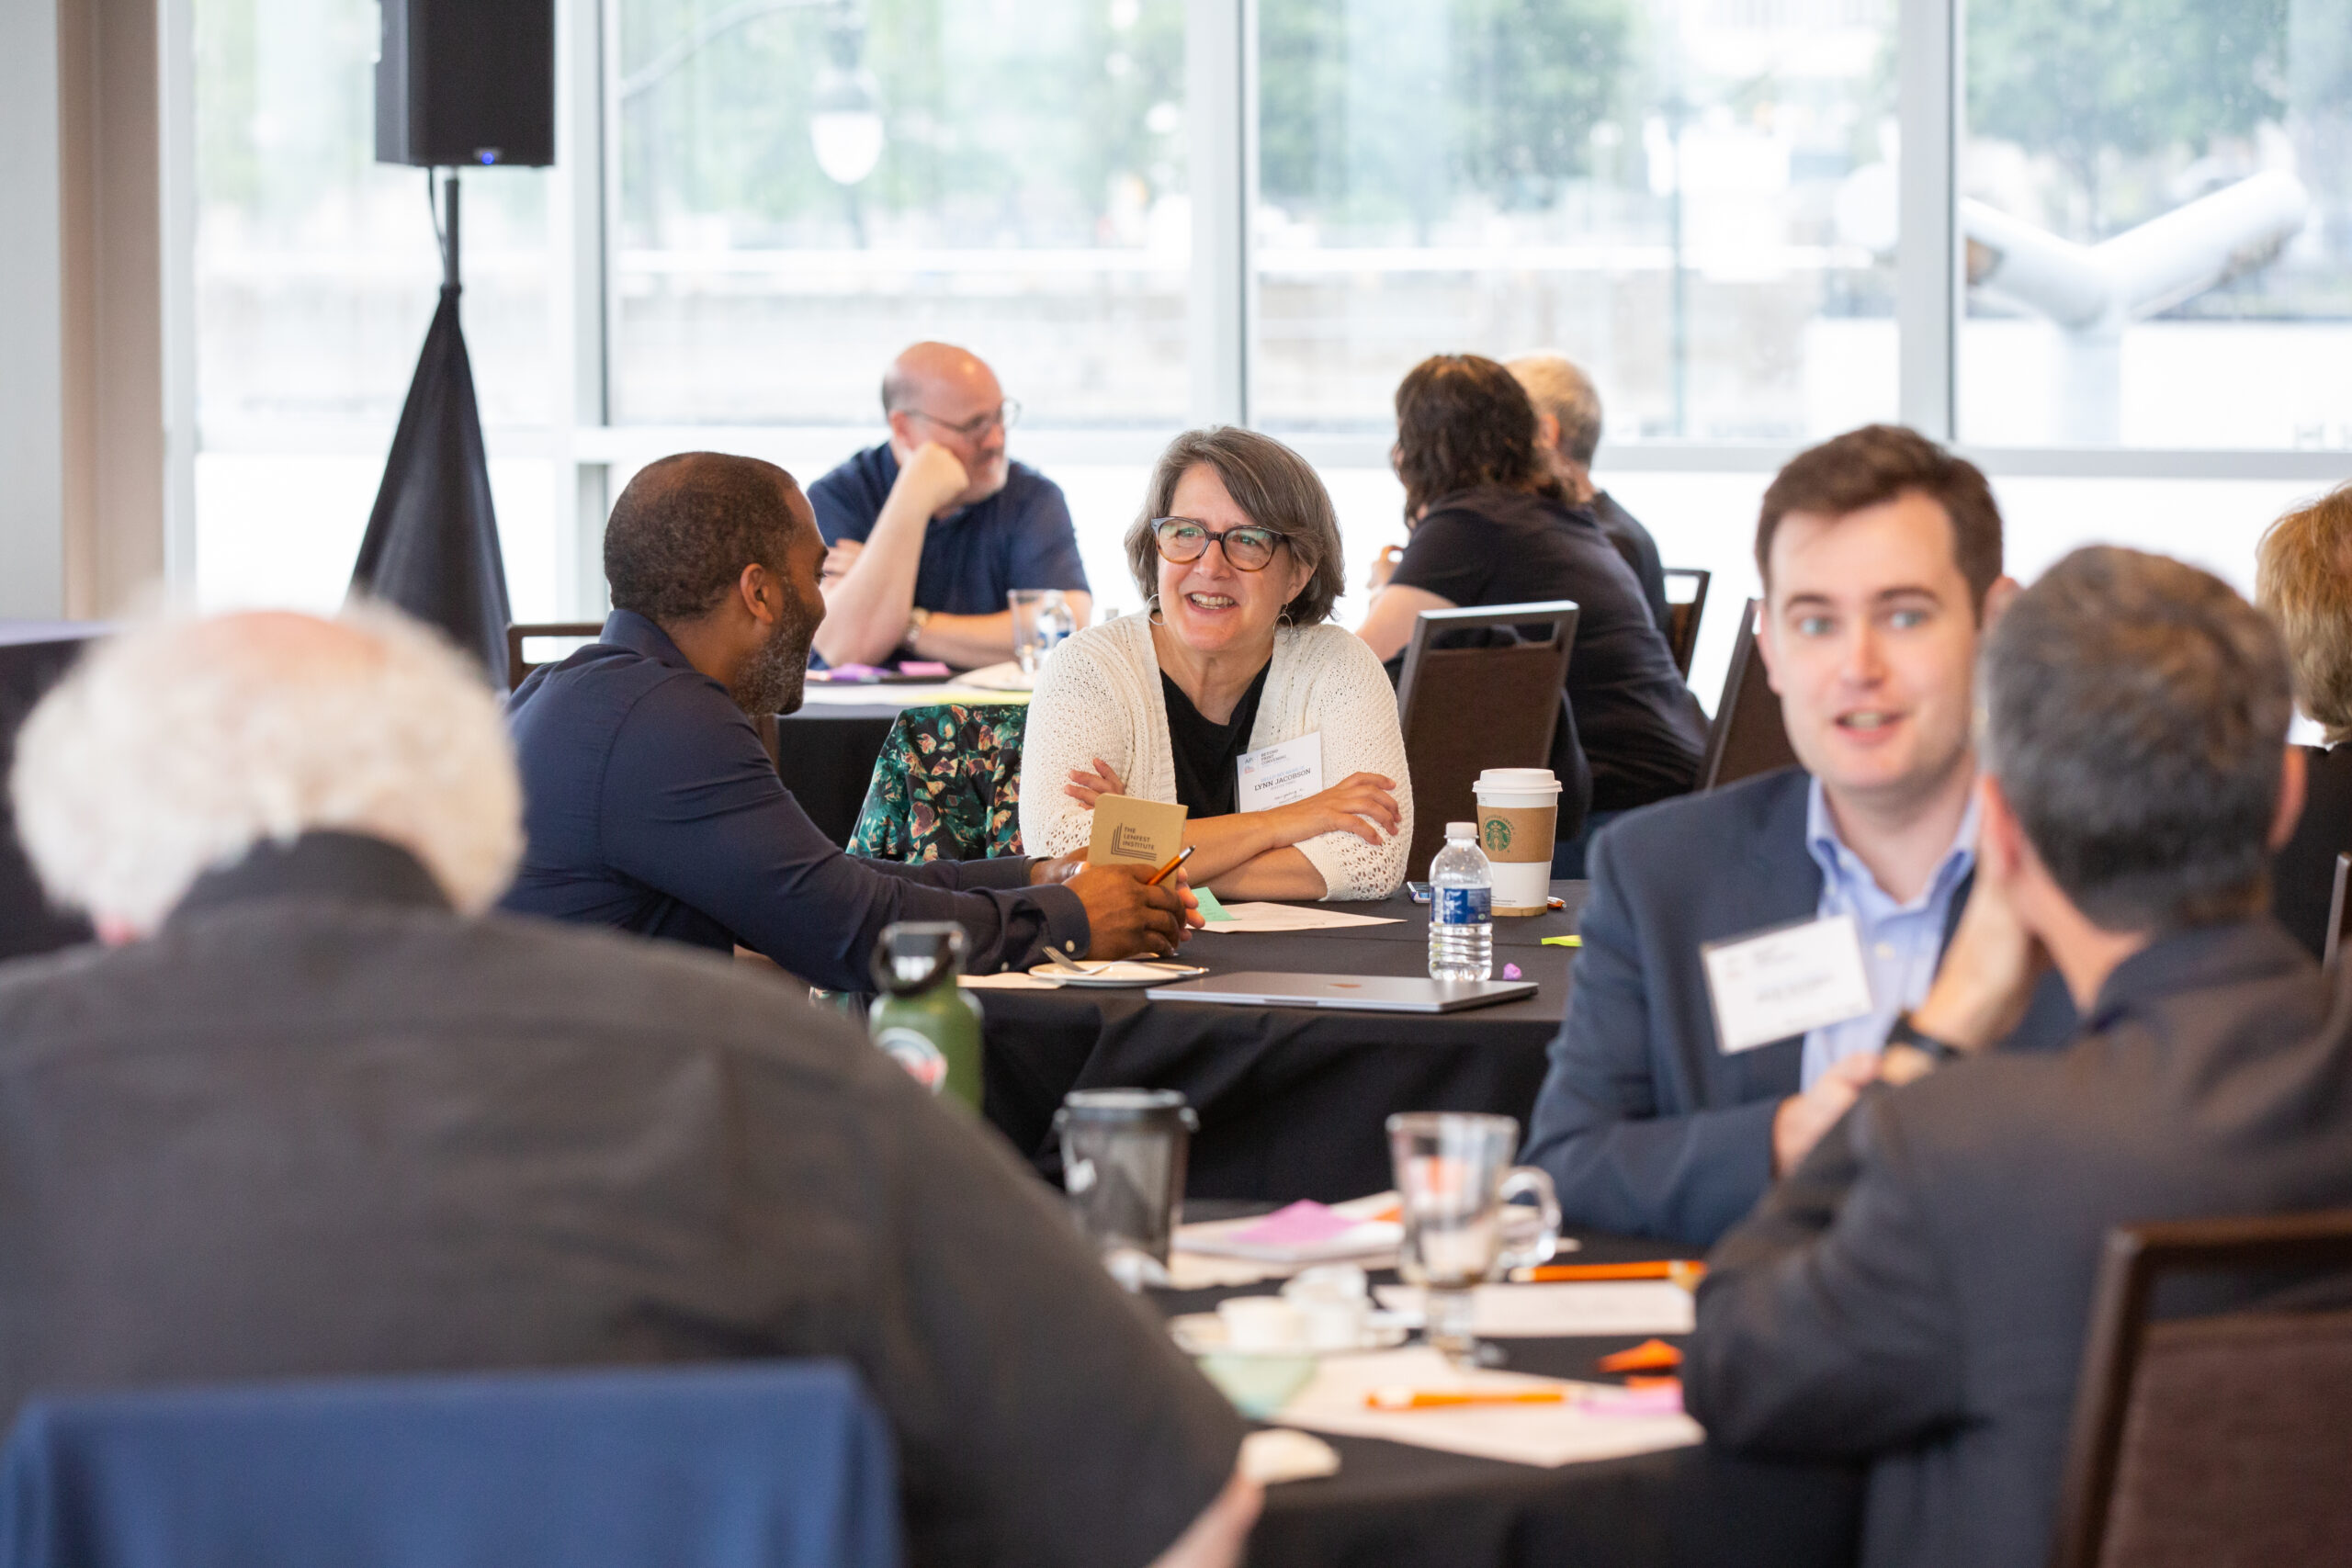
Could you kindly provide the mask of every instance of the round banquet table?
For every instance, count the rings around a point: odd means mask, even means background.
[[[1859,1466],[1740,1459],[1700,1447],[1545,1469],[1364,1438],[1318,1433],[1342,1458],[1337,1475],[1271,1486],[1248,1559],[1267,1568],[1317,1568],[1374,1563],[1391,1568],[1566,1568],[1593,1563],[1617,1568],[1846,1567],[1856,1558],[1862,1485]],[[1608,1382],[1595,1361],[1649,1337],[1493,1340],[1515,1371]],[[1587,1234],[1573,1261],[1606,1261],[1690,1255],[1655,1242]],[[1151,1292],[1155,1305],[1167,1315],[1211,1310],[1222,1296],[1274,1292],[1272,1281],[1228,1290]],[[1217,1216],[1188,1210],[1187,1219]]]
[[[1496,921],[1496,979],[1513,963],[1540,987],[1533,998],[1447,1015],[1148,1001],[1140,990],[973,990],[985,1014],[985,1114],[1048,1179],[1059,1181],[1059,1155],[1051,1120],[1069,1090],[1110,1086],[1182,1089],[1201,1120],[1192,1145],[1186,1194],[1193,1199],[1335,1201],[1389,1186],[1384,1119],[1394,1111],[1482,1111],[1528,1120],[1568,997],[1572,949],[1541,945],[1541,938],[1572,933],[1587,885],[1554,883],[1566,911]],[[1319,932],[1193,934],[1183,957],[1217,974],[1254,971],[1426,976],[1428,911],[1401,894],[1382,903],[1317,906],[1395,919],[1396,923]]]

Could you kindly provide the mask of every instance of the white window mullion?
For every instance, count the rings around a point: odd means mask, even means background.
[[[1899,249],[1898,253],[1899,411],[1902,421],[1940,442],[1955,439],[1956,352],[1962,254],[1956,219],[1957,175],[1962,85],[1961,27],[1964,0],[1899,0]]]
[[[1250,414],[1250,362],[1254,325],[1254,274],[1250,254],[1250,223],[1256,187],[1256,6],[1253,0],[1187,0],[1186,32],[1187,182],[1192,217],[1192,273],[1189,305],[1191,411],[1193,423],[1247,423]]]

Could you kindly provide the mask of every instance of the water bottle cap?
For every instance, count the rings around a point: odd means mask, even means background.
[[[1476,822],[1460,821],[1447,823],[1445,831],[1446,837],[1449,840],[1464,839],[1475,839],[1478,836]]]

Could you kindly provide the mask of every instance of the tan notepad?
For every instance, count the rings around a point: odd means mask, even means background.
[[[1121,795],[1102,795],[1095,803],[1092,835],[1087,856],[1090,865],[1142,865],[1155,870],[1180,852],[1187,810],[1182,804],[1166,804]]]

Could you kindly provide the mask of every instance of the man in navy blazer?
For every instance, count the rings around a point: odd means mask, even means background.
[[[1756,544],[1766,596],[1758,646],[1803,766],[1629,814],[1595,838],[1571,1000],[1532,1118],[1526,1158],[1553,1174],[1567,1224],[1707,1246],[1752,1207],[1775,1176],[1793,1166],[1876,1075],[1880,1048],[1926,992],[1968,896],[1973,867],[1973,667],[1983,631],[2017,587],[2001,575],[2001,520],[1982,472],[1906,429],[1870,425],[1794,457],[1766,491]],[[1725,1049],[1701,950],[1803,921],[1851,917],[1872,1005],[1838,1021],[1734,1052]],[[2009,1041],[2013,1046],[2053,1046],[2072,1030],[2073,1008],[2053,976]]]

